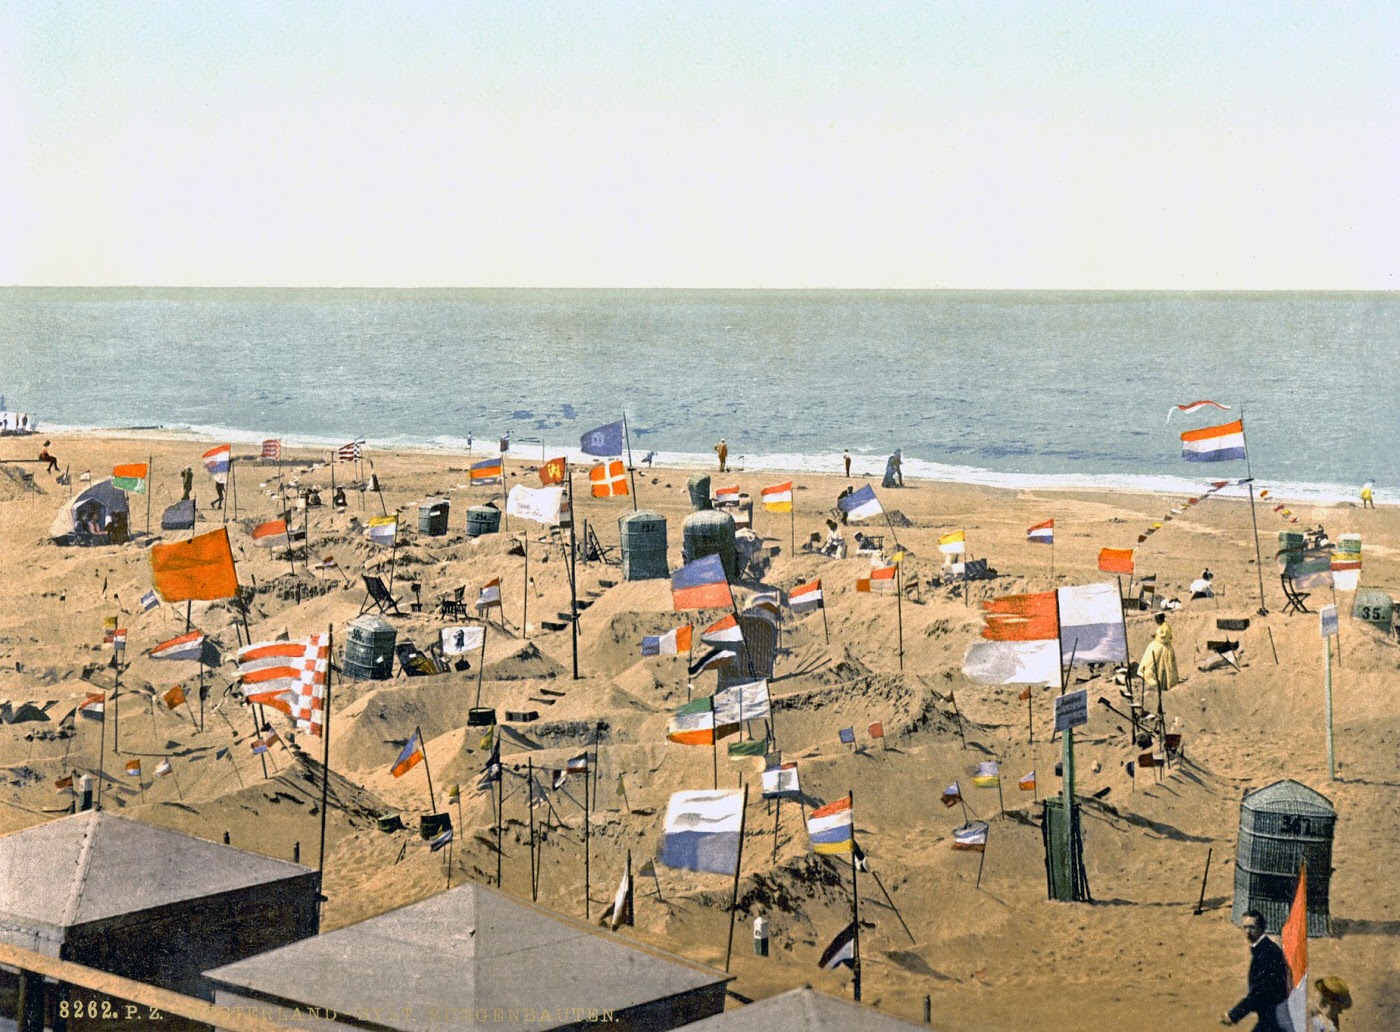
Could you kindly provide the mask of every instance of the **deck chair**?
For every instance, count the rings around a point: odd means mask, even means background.
[[[1282,589],[1287,601],[1284,611],[1285,615],[1295,612],[1300,614],[1310,612],[1305,603],[1311,593],[1298,590],[1294,585],[1292,577],[1285,573],[1280,576]]]
[[[464,618],[468,615],[464,599],[466,590],[465,585],[457,588],[449,595],[442,596],[439,601],[439,616],[445,618],[459,617]]]
[[[856,550],[856,555],[878,556],[883,554],[883,535],[863,535]]]
[[[396,644],[395,651],[399,661],[401,674],[410,678],[424,676],[430,676],[447,672],[447,667],[436,657],[430,653],[423,653],[411,640]]]
[[[366,588],[366,596],[362,604],[359,616],[373,608],[383,615],[403,615],[399,609],[397,604],[399,600],[391,595],[382,578],[376,575],[362,575],[362,579]]]

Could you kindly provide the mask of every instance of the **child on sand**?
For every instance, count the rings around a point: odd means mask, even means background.
[[[46,439],[38,457],[39,461],[47,463],[47,472],[56,472],[59,467],[59,463],[55,456],[48,451],[51,442]]]

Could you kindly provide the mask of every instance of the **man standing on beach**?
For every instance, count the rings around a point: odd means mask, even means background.
[[[843,451],[844,470],[846,478],[849,479],[851,471],[851,457],[848,449]]]
[[[186,500],[190,499],[193,486],[194,477],[192,467],[188,466],[181,472],[182,494],[182,500]]]
[[[719,465],[719,472],[723,473],[727,471],[727,466],[728,448],[725,439],[721,438],[720,442],[716,445],[714,449],[718,457]]]
[[[1251,1013],[1257,1014],[1256,1032],[1284,1032],[1277,1018],[1277,1008],[1289,997],[1287,966],[1281,947],[1266,936],[1267,925],[1265,919],[1258,911],[1250,910],[1243,915],[1241,926],[1251,945],[1251,958],[1247,980],[1248,994],[1220,1020],[1223,1025],[1235,1025]]]

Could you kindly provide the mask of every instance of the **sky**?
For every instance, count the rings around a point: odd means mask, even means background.
[[[1178,2],[708,2],[271,2],[9,2],[0,9],[0,285],[1397,290],[1400,246],[1400,3]]]

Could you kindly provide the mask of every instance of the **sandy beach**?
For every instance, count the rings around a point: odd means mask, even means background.
[[[1248,946],[1230,919],[1240,798],[1287,777],[1327,795],[1338,811],[1331,893],[1332,936],[1310,940],[1310,976],[1342,975],[1353,989],[1347,1029],[1400,1028],[1400,878],[1395,875],[1400,701],[1390,691],[1400,652],[1395,639],[1352,617],[1352,592],[1336,592],[1342,622],[1334,691],[1337,780],[1329,780],[1324,732],[1322,643],[1316,613],[1287,615],[1272,554],[1277,531],[1315,526],[1364,537],[1363,589],[1400,587],[1400,510],[1292,504],[1293,525],[1266,502],[1257,507],[1265,617],[1249,505],[1241,500],[1063,490],[1014,491],[916,480],[877,492],[889,516],[858,527],[904,550],[905,597],[855,591],[869,558],[830,559],[802,550],[848,482],[837,471],[794,475],[795,516],[755,511],[755,529],[772,553],[762,580],[740,584],[740,595],[822,579],[827,609],[796,619],[785,608],[772,694],[782,759],[798,762],[804,794],[823,802],[854,792],[856,834],[877,877],[861,879],[864,1002],[915,1023],[929,995],[935,1029],[1102,1032],[1149,1025],[1210,1026],[1244,994]],[[212,840],[316,865],[322,744],[269,712],[283,743],[254,756],[255,719],[234,690],[235,613],[226,602],[193,603],[191,622],[222,646],[199,730],[195,664],[151,661],[149,648],[185,630],[184,605],[141,610],[151,579],[146,544],[184,536],[159,530],[161,512],[180,496],[179,470],[193,465],[200,531],[224,525],[199,455],[214,442],[132,433],[55,437],[51,449],[73,476],[70,488],[34,462],[41,438],[0,438],[0,699],[36,705],[46,719],[0,725],[0,758],[7,772],[0,834],[67,813],[71,795],[53,785],[68,773],[98,771],[98,723],[62,719],[91,692],[115,689],[102,619],[116,615],[129,636],[119,704],[108,703],[108,724],[119,722],[120,754],[105,750],[104,808]],[[578,681],[572,678],[571,631],[545,628],[570,608],[565,536],[514,518],[502,533],[467,539],[466,507],[501,498],[501,488],[470,487],[465,453],[379,451],[369,447],[380,493],[351,491],[347,510],[333,512],[326,455],[289,449],[280,467],[234,445],[237,510],[226,514],[241,585],[256,589],[247,620],[254,641],[334,630],[337,642],[361,607],[366,563],[387,578],[389,553],[365,540],[363,524],[382,512],[401,514],[394,568],[398,639],[426,648],[438,639],[438,597],[500,577],[507,632],[487,634],[482,704],[541,715],[502,734],[503,763],[554,767],[597,742],[598,784],[590,831],[592,918],[609,904],[629,849],[636,868],[656,854],[669,794],[712,785],[712,751],[667,743],[667,720],[687,699],[686,657],[642,658],[641,637],[724,615],[673,613],[668,580],[625,581],[617,564],[579,564]],[[1115,579],[1095,565],[1101,547],[1137,548],[1135,575],[1155,575],[1157,595],[1182,601],[1170,615],[1183,682],[1164,694],[1163,711],[1185,754],[1173,769],[1126,772],[1138,754],[1123,720],[1095,700],[1126,708],[1110,670],[1074,669],[1090,700],[1090,722],[1075,739],[1091,905],[1047,902],[1039,804],[1015,782],[1034,769],[1039,797],[1058,792],[1051,688],[1033,689],[1029,720],[1017,686],[976,686],[962,674],[962,656],[981,630],[980,601],[1004,595]],[[477,656],[468,671],[382,681],[334,680],[324,929],[337,928],[444,890],[446,854],[431,852],[416,828],[430,801],[421,768],[397,780],[389,770],[406,738],[421,726],[440,811],[450,785],[461,785],[450,881],[494,882],[497,864],[491,795],[474,789],[487,753],[466,716],[477,693]],[[849,864],[812,854],[798,805],[775,810],[758,796],[759,757],[732,762],[720,752],[719,787],[750,786],[732,965],[734,993],[757,1000],[805,983],[849,999],[850,972],[820,970],[818,956],[849,920]],[[638,880],[632,937],[717,967],[724,965],[731,879],[662,867]],[[95,480],[152,456],[151,537],[146,537],[145,497],[130,496],[133,543],[59,548],[46,532],[87,469]],[[581,783],[572,779],[534,814],[562,821],[543,840],[539,902],[576,918],[585,915]],[[251,527],[280,515],[279,474],[290,488],[318,487],[325,505],[306,516],[311,562],[334,556],[337,569],[314,570],[250,543]],[[671,570],[679,568],[688,470],[637,469],[637,505],[666,517]],[[504,891],[530,898],[528,795],[507,779],[502,865]],[[942,585],[937,537],[959,529],[996,578]],[[990,829],[980,888],[977,855],[950,848],[962,811],[938,803],[953,780]],[[618,557],[618,518],[632,511],[632,498],[578,498],[574,511]],[[1236,668],[1199,671],[1222,617],[1249,618]],[[419,534],[417,503],[433,496],[451,500],[449,534]],[[1131,658],[1140,656],[1155,627],[1146,611],[1125,618]],[[712,481],[737,484],[752,497],[787,476],[740,472]],[[971,787],[972,769],[992,758],[1001,764],[1002,791]],[[506,460],[507,485],[538,486],[537,461]],[[749,940],[755,916],[771,922],[772,955],[755,957]],[[1027,543],[1027,527],[1054,518],[1054,549]],[[1217,597],[1191,600],[1188,585],[1209,566]],[[158,695],[183,683],[194,706],[167,710]],[[411,830],[380,832],[377,817],[400,813]],[[1209,850],[1213,852],[1203,914],[1194,914]],[[121,773],[133,757],[143,758],[143,779]],[[713,672],[695,677],[697,694],[713,690]],[[409,612],[416,582],[424,608]],[[151,776],[165,758],[174,776]],[[837,738],[854,727],[856,748]]]

